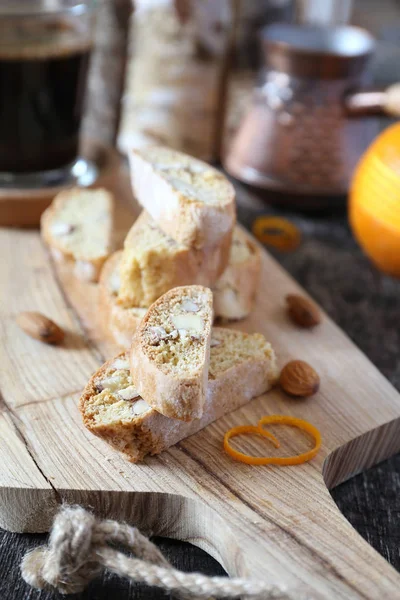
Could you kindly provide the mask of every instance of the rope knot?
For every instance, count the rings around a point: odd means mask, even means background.
[[[55,518],[51,532],[48,547],[40,547],[30,552],[24,557],[21,568],[24,579],[31,585],[37,588],[57,588],[61,593],[69,594],[81,592],[90,581],[100,572],[101,568],[96,560],[92,547],[92,541],[95,533],[96,521],[95,516],[78,506],[67,506],[62,508]]]
[[[184,573],[173,568],[155,545],[134,527],[110,520],[101,521],[79,506],[63,506],[54,521],[49,540],[49,545],[40,547],[26,554],[21,565],[22,576],[27,583],[36,588],[54,588],[64,594],[80,593],[92,579],[105,569],[132,580],[176,592],[181,599],[196,598],[224,597],[238,598],[243,596],[265,600],[282,600],[290,597],[284,588],[266,582],[249,580],[238,578],[208,577],[199,573]],[[130,555],[121,552],[114,547],[123,547]],[[298,593],[295,600],[300,600]]]

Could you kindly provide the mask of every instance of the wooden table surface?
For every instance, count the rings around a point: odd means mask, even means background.
[[[304,215],[270,206],[257,195],[244,192],[240,194],[239,219],[249,228],[256,215],[268,213],[285,215],[296,223],[303,233],[303,241],[299,249],[289,255],[272,252],[285,268],[295,277],[380,369],[396,387],[400,390],[400,342],[399,315],[400,282],[385,276],[375,270],[356,245],[347,226],[344,209],[323,214]],[[400,571],[400,454],[370,470],[333,489],[333,497],[345,515],[361,534],[389,561]],[[0,530],[0,600],[51,600],[61,597],[57,594],[34,591],[23,582],[19,573],[19,563],[26,550],[45,541],[46,536],[12,534]],[[106,576],[92,583],[85,592],[74,598],[91,600],[116,599],[160,599],[166,597],[163,593],[119,580],[114,576]],[[176,566],[185,570],[199,570],[209,574],[223,574],[221,566],[199,549],[178,542],[160,540],[161,548]]]

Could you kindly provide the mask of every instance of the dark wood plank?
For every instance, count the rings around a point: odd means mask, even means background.
[[[332,495],[340,509],[349,521],[362,536],[400,572],[400,454],[399,454],[350,480],[334,489]]]
[[[22,579],[19,572],[19,564],[24,553],[31,548],[46,542],[46,535],[21,535],[0,531],[0,596],[1,600],[60,600],[66,597],[57,593],[47,592],[39,592],[29,587]],[[145,600],[168,600],[176,597],[155,589],[150,589],[146,586],[132,584],[106,572],[103,576],[92,582],[84,593],[68,597],[78,600]],[[225,573],[217,562],[201,550],[188,544],[156,537],[155,541],[170,562],[177,567],[186,571],[192,571],[196,570],[208,575],[224,575]]]

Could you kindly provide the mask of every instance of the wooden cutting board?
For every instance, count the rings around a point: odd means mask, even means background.
[[[117,353],[114,345],[104,340],[97,318],[96,285],[77,283],[68,269],[54,268],[36,231],[3,229],[0,233],[1,328],[0,365],[0,526],[13,531],[47,531],[60,502],[81,503],[103,516],[128,520],[147,532],[187,540],[212,554],[231,575],[246,576],[283,584],[295,592],[294,597],[314,599],[400,599],[400,575],[355,532],[336,507],[327,489],[400,450],[400,397],[396,390],[326,315],[316,330],[299,330],[285,317],[284,298],[287,293],[303,291],[265,251],[257,304],[250,318],[234,327],[250,332],[261,331],[274,345],[281,365],[293,357],[307,360],[321,375],[321,391],[309,400],[292,400],[277,389],[257,399],[159,456],[147,458],[141,465],[131,464],[83,428],[76,402],[90,374],[106,359]],[[311,463],[292,467],[254,467],[232,461],[222,450],[223,433],[232,426],[247,423],[256,424],[261,415],[283,413],[308,419],[322,431],[323,448]],[[29,338],[15,324],[15,316],[22,310],[37,310],[54,319],[68,332],[64,346],[53,348]],[[121,236],[133,221],[130,193],[125,172],[116,179]],[[300,432],[283,427],[277,433],[282,441],[282,450],[291,453],[305,449],[307,442]],[[253,453],[262,450],[262,443],[248,437],[239,441],[241,447]],[[263,451],[272,452],[268,442]]]

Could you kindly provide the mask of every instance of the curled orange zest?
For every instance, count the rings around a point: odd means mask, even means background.
[[[265,464],[263,457],[253,457],[236,450],[231,447],[229,442],[230,438],[238,436],[238,435],[252,433],[270,439],[277,449],[280,447],[280,443],[274,435],[258,426],[245,425],[243,426],[238,426],[231,429],[224,435],[224,448],[226,452],[236,460],[250,464]]]
[[[318,429],[310,423],[302,419],[297,418],[284,415],[273,415],[262,417],[256,426],[239,426],[231,429],[224,435],[224,449],[233,459],[252,465],[260,465],[273,464],[282,466],[299,464],[307,462],[314,458],[321,446],[321,435]],[[229,442],[230,439],[241,434],[254,433],[270,439],[277,449],[281,446],[276,437],[262,427],[264,424],[283,424],[298,428],[308,433],[315,439],[315,446],[310,450],[301,454],[289,457],[256,457],[245,454],[232,448]]]
[[[290,457],[271,457],[270,464],[285,465],[295,465],[307,462],[316,456],[321,446],[321,434],[317,428],[307,421],[302,419],[284,415],[271,415],[269,416],[262,417],[258,423],[258,427],[263,431],[263,425],[276,423],[279,424],[283,424],[298,428],[310,434],[314,438],[315,444],[313,449],[298,455]]]
[[[255,237],[262,243],[276,248],[283,251],[291,251],[297,248],[301,240],[301,235],[297,227],[286,219],[281,217],[267,216],[261,216],[256,218],[253,223],[252,230]]]

